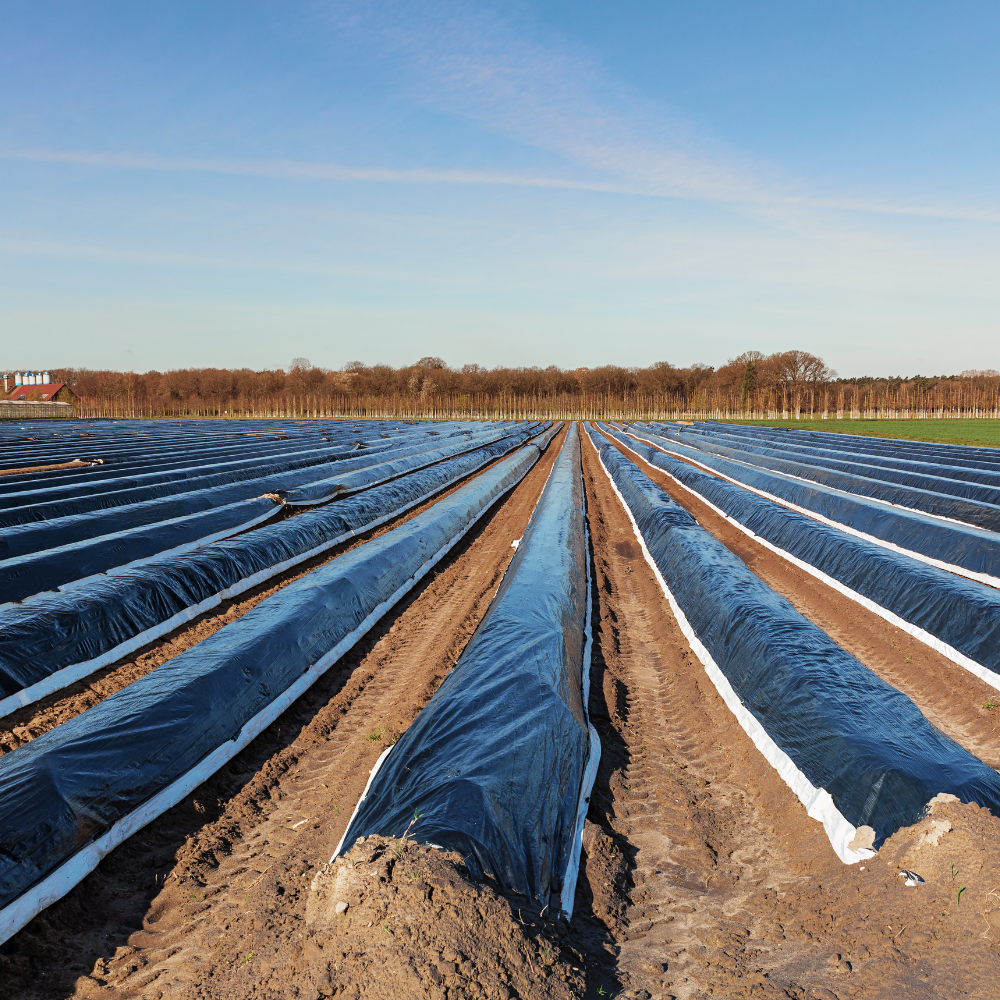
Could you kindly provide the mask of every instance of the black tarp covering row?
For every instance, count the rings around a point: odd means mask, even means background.
[[[240,536],[176,555],[172,554],[83,583],[63,592],[40,594],[23,604],[0,607],[0,699],[11,697],[61,671],[84,663],[93,669],[163,632],[221,599],[239,592],[401,511],[518,446],[529,433],[525,432],[416,472],[380,487]]]
[[[247,529],[277,514],[282,509],[277,500],[261,496],[190,515],[174,518],[0,561],[0,595],[5,603],[20,602],[35,594],[56,589],[169,551],[177,552],[207,544]]]
[[[230,624],[87,711],[0,758],[0,906],[6,906],[93,839],[162,790],[197,767],[209,754],[239,738],[242,728],[309,672],[324,669],[356,641],[484,512],[521,479],[539,457],[539,448],[530,444],[403,525],[352,550],[285,587]]]
[[[730,708],[747,710],[772,743],[789,759],[799,774],[781,773],[791,787],[801,774],[816,793],[810,815],[816,816],[823,789],[850,827],[845,830],[835,817],[822,817],[831,842],[842,859],[857,827],[873,827],[876,847],[899,828],[920,820],[931,797],[944,791],[1000,814],[1000,775],[929,724],[910,699],[872,673],[778,595],[615,448],[594,432],[602,459],[632,515],[650,556],[691,630],[738,699]],[[801,800],[808,789],[795,789]]]
[[[665,471],[751,532],[941,641],[995,673],[1000,673],[1000,591],[939,569],[817,521],[725,481],[614,431],[609,432],[649,463]]]
[[[870,499],[714,455],[702,454],[698,459],[700,463],[752,489],[762,491],[848,527],[897,546],[973,573],[1000,578],[1000,535],[982,528],[944,520],[875,501]],[[669,450],[675,446],[663,438],[656,441],[642,425],[626,425],[630,434]]]
[[[266,518],[277,510],[276,501],[265,497],[241,501],[218,508],[51,548],[0,561],[0,594],[9,602],[20,601],[33,594],[54,589],[99,573],[178,548],[192,548],[246,529]],[[461,437],[461,444],[425,452],[387,463],[381,460],[386,456],[372,452],[359,462],[377,462],[369,469],[361,468],[342,476],[339,491],[363,489],[412,469],[419,468],[481,443],[510,439],[510,448],[526,439],[529,430],[504,430]]]
[[[710,443],[694,437],[694,446],[688,444],[688,436],[667,425],[644,425],[649,433],[669,441],[686,457],[709,464],[705,456],[712,454],[749,463],[755,466],[798,477],[843,491],[942,517],[948,517],[991,530],[1000,530],[1000,506],[943,494],[927,489],[881,482],[865,476],[835,471],[787,459],[763,456],[758,453],[749,454],[744,446],[729,446]]]
[[[8,511],[32,505],[41,507],[43,515],[39,520],[62,516],[185,491],[289,469],[317,466],[356,454],[359,449],[355,443],[332,446],[300,445],[293,450],[287,448],[277,453],[247,455],[209,460],[203,454],[191,455],[185,464],[171,469],[152,472],[123,473],[91,482],[74,481],[63,485],[45,484],[0,495],[0,510]]]
[[[6,420],[0,425],[0,440],[11,453],[24,454],[33,458],[57,455],[60,449],[75,449],[77,445],[92,442],[99,445],[136,446],[151,438],[163,441],[201,437],[225,437],[239,432],[243,424],[234,420],[143,420],[96,418],[89,419],[71,418],[56,424],[49,421],[21,422]],[[292,421],[264,420],[252,421],[256,429],[263,429],[280,424],[291,425]]]
[[[467,431],[456,431],[453,435],[409,434],[375,445],[359,454],[356,448],[339,445],[279,456],[272,456],[263,461],[222,465],[220,471],[206,471],[206,466],[194,466],[190,478],[175,470],[167,480],[160,481],[160,476],[149,477],[155,481],[145,486],[136,477],[110,481],[93,487],[100,492],[89,493],[84,486],[80,495],[56,500],[38,502],[39,491],[31,491],[20,504],[21,494],[14,494],[0,501],[19,504],[0,511],[0,528],[44,521],[144,502],[246,481],[261,482],[265,477],[309,469],[313,474],[309,481],[323,479],[333,472],[342,473],[349,469],[365,467],[381,454],[399,457],[441,447],[450,436],[461,442],[478,436]]]
[[[778,461],[792,462],[801,470],[796,474],[815,479],[814,471],[819,470],[853,474],[878,482],[908,487],[981,503],[996,505],[1000,502],[1000,490],[996,486],[949,478],[947,469],[939,468],[936,473],[931,473],[929,464],[923,465],[924,471],[904,471],[868,463],[862,455],[843,459],[831,457],[829,452],[821,452],[806,446],[782,449],[771,445],[719,434],[702,432],[696,430],[681,432],[684,442],[691,446],[721,453],[725,450],[737,449],[744,460],[767,466],[769,462]]]
[[[206,420],[173,422],[136,420],[118,421],[83,420],[60,423],[65,433],[51,432],[52,424],[38,428],[31,441],[25,437],[18,438],[16,425],[0,423],[0,447],[10,461],[9,468],[50,464],[78,458],[86,460],[98,458],[113,464],[139,457],[190,453],[200,447],[255,445],[261,440],[314,440],[347,436],[373,439],[384,433],[389,436],[413,428],[439,428],[448,424],[444,422],[396,421],[345,421],[243,420],[221,421]]]
[[[12,506],[8,495],[44,490],[51,499],[156,482],[185,474],[188,478],[201,472],[222,471],[231,463],[271,460],[275,457],[317,449],[351,450],[388,446],[391,440],[399,441],[418,432],[408,429],[390,436],[353,433],[323,434],[317,432],[277,438],[253,434],[236,438],[224,444],[213,444],[210,438],[201,443],[193,442],[180,449],[163,449],[152,441],[143,452],[114,460],[106,459],[85,469],[55,470],[30,474],[8,475],[0,478],[0,499],[5,507]],[[135,480],[116,485],[122,479]]]
[[[419,451],[407,449],[397,450],[378,456],[379,461],[366,464],[356,471],[347,471],[347,465],[340,463],[332,470],[334,475],[298,486],[287,491],[284,501],[293,506],[306,506],[326,502],[341,494],[369,487],[427,464],[444,459],[462,450],[504,439],[513,433],[522,441],[529,429],[535,429],[540,425],[530,422],[490,428],[477,434],[465,434],[442,441],[439,447],[425,446]],[[455,444],[456,438],[465,443]]]
[[[703,435],[709,440],[753,449],[764,448],[768,454],[780,454],[790,458],[869,475],[865,468],[889,470],[929,477],[934,481],[942,479],[963,481],[995,489],[1000,485],[1000,469],[991,471],[978,468],[950,464],[947,457],[887,454],[851,449],[846,443],[836,447],[795,438],[753,438],[730,432],[727,425],[711,424],[699,424],[685,432],[686,436]],[[994,502],[988,496],[976,498]],[[889,481],[906,481],[893,478]]]
[[[784,438],[803,442],[822,448],[835,447],[858,453],[869,453],[875,455],[903,455],[929,461],[941,459],[945,464],[1000,471],[1000,454],[996,448],[947,444],[917,440],[799,429],[758,427],[708,422],[697,427],[725,427],[728,432],[770,441]]]
[[[381,764],[344,837],[345,851],[361,835],[401,836],[416,813],[420,818],[410,833],[416,840],[459,852],[476,878],[488,872],[506,887],[558,912],[575,887],[579,804],[590,795],[583,776],[600,752],[595,732],[592,739],[583,693],[589,658],[586,629],[588,602],[588,559],[579,435],[574,424],[500,587],[480,625],[445,681]]]
[[[0,558],[6,559],[177,517],[209,510],[267,493],[286,494],[297,487],[312,483],[319,477],[328,478],[328,474],[313,468],[230,484],[78,515],[74,515],[35,524],[25,524],[0,531]],[[386,461],[386,453],[372,451],[338,462],[338,473],[343,476]],[[454,440],[453,453],[474,447],[485,439],[479,437],[471,441],[465,437]],[[505,429],[490,432],[499,436],[516,431],[518,425],[507,425]],[[358,478],[370,485],[371,481],[362,476]],[[423,446],[415,446],[418,454]],[[435,449],[435,445],[428,443],[429,448]]]

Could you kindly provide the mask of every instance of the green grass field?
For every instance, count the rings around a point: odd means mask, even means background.
[[[1000,419],[921,419],[899,420],[817,420],[796,421],[744,420],[724,421],[727,423],[774,427],[783,427],[822,432],[834,432],[877,437],[915,440],[972,446],[1000,447]]]

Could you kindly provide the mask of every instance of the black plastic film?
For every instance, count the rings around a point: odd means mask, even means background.
[[[62,517],[55,520],[20,525],[0,531],[0,557],[5,559],[157,522],[166,519],[209,510],[269,493],[284,494],[329,474],[309,468],[264,477],[121,506],[110,509]],[[338,474],[345,475],[385,462],[387,453],[373,451],[342,460],[337,464]],[[438,440],[432,435],[428,441],[400,450],[406,453],[418,454],[436,447],[428,442]],[[476,446],[457,436],[452,446],[453,453]]]
[[[506,887],[556,911],[570,864],[581,784],[591,752],[586,706],[582,702],[587,601],[587,551],[579,435],[574,424],[493,602],[451,673],[382,763],[344,838],[346,846],[371,833],[400,837],[417,814],[410,836],[461,853],[474,874],[490,873]]]
[[[788,459],[764,455],[740,445],[729,446],[710,441],[705,436],[691,437],[665,425],[647,425],[648,432],[670,441],[686,456],[710,465],[704,456],[716,455],[745,462],[773,471],[785,473],[837,489],[938,516],[949,517],[991,530],[1000,530],[1000,506],[936,492],[931,489],[882,482],[866,476],[837,471]]]
[[[994,672],[1000,672],[1000,590],[973,582],[802,515],[616,432],[609,431],[645,460],[666,472],[758,536],[831,578]]]
[[[1000,483],[1000,471],[949,463],[948,459],[938,456],[909,453],[875,452],[849,449],[846,445],[836,448],[786,436],[782,439],[749,439],[745,436],[729,433],[726,425],[696,425],[694,433],[712,441],[773,455],[782,455],[790,459],[879,478],[886,474],[886,481],[915,485],[950,493],[961,489],[960,495],[995,503],[997,487]],[[972,485],[967,493],[958,481]]]
[[[0,608],[0,699],[12,696],[62,670],[81,664],[92,664],[92,670],[129,650],[132,643],[147,640],[204,609],[223,595],[231,595],[404,510],[452,482],[513,449],[519,443],[512,438],[412,473],[388,484],[246,534],[178,554],[170,554],[78,584],[60,593],[41,593],[22,604]],[[542,448],[550,435],[541,435]]]
[[[986,529],[942,519],[813,483],[737,461],[706,454],[697,459],[701,464],[752,489],[761,491],[843,525],[902,548],[968,571],[1000,578],[1000,535]],[[664,438],[654,439],[642,425],[628,425],[629,434],[668,450],[674,450],[674,444]]]

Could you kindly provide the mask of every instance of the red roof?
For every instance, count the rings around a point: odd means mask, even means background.
[[[12,400],[16,401],[22,399],[26,400],[37,392],[39,401],[51,400],[67,383],[51,383],[49,384],[24,385],[16,386],[2,398],[6,400]]]

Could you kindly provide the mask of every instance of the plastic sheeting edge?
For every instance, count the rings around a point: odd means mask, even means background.
[[[587,719],[590,743],[588,761],[581,780],[581,788],[578,802],[576,820],[560,903],[561,909],[568,921],[572,916],[583,838],[584,826],[594,782],[596,778],[601,756],[601,745],[599,737],[589,717],[590,673],[593,645],[592,612],[593,599],[592,580],[590,565],[590,538],[589,527],[585,524],[585,544],[587,552],[587,611],[585,625],[586,638],[582,664],[582,682],[583,706]]]
[[[601,756],[600,738],[589,717],[590,673],[593,645],[592,608],[593,595],[590,562],[590,530],[585,524],[584,529],[587,554],[587,608],[585,624],[585,644],[581,668],[582,702],[587,718],[589,743],[587,764],[582,775],[570,852],[560,899],[560,909],[568,921],[572,917],[583,839],[584,826],[594,783],[596,778]],[[345,848],[346,839],[356,818],[367,798],[375,779],[393,748],[389,746],[379,757],[371,769],[366,785],[328,862],[332,864]],[[555,468],[555,462],[543,485],[535,506],[540,502]]]
[[[165,556],[176,556],[228,538],[257,526],[278,514],[284,505],[278,500],[273,499],[274,494],[265,494],[260,497],[251,499],[272,499],[273,508],[246,522],[223,529],[198,539],[120,565],[111,567],[107,570],[61,585],[56,589],[64,593],[83,583],[105,576],[119,575],[136,567],[141,566]]]
[[[518,480],[502,491],[461,529],[388,598],[374,609],[358,626],[240,729],[236,737],[218,747],[187,772],[116,823],[97,839],[86,845],[42,880],[0,911],[0,944],[4,943],[44,909],[61,898],[98,866],[105,856],[140,829],[178,803],[192,790],[206,780],[247,745],[280,715],[367,632],[370,628],[444,557],[494,505],[520,482],[535,463],[531,462]]]
[[[1000,675],[975,661],[938,637],[906,620],[808,563],[758,535],[692,488],[674,477],[668,471],[654,467],[743,533],[779,556],[822,582],[944,656],[993,688],[1000,690]],[[643,457],[623,444],[624,448],[644,462]],[[744,486],[738,482],[734,485]]]
[[[912,513],[916,512],[926,517],[932,518],[966,527],[983,528],[980,525],[946,515],[911,507],[881,498],[848,491],[786,471],[778,472],[765,466],[756,465],[751,462],[722,455],[708,449],[700,449],[693,445],[688,445],[678,441],[682,446],[728,461],[741,461],[752,468],[764,472],[774,473],[798,480],[811,486],[834,490],[853,497],[862,497],[871,502]],[[674,455],[710,471],[715,471],[689,456],[680,456],[673,452],[668,453]],[[916,489],[913,487],[902,487],[908,489]],[[665,436],[663,440],[672,440]],[[974,503],[979,503],[979,501],[968,501]]]
[[[356,817],[367,798],[372,785],[378,773],[389,754],[395,744],[391,744],[377,759],[371,770],[365,787],[357,802],[342,836],[338,842],[328,864],[332,864],[343,850],[347,836]],[[534,515],[535,510],[543,495],[555,468],[554,462],[544,481],[528,522],[529,526]],[[491,604],[503,583],[507,570],[505,569],[498,583],[490,602]],[[554,433],[546,443],[545,448],[555,438]],[[514,545],[515,549],[520,540],[519,538]],[[527,530],[527,524],[522,536]],[[589,574],[589,561],[588,563],[588,576]]]
[[[875,856],[877,852],[869,849],[856,850],[849,846],[858,831],[837,808],[829,792],[825,789],[816,787],[773,740],[758,720],[745,708],[726,677],[697,636],[664,579],[650,553],[632,512],[603,461],[598,448],[588,434],[592,446],[607,478],[629,519],[645,560],[653,572],[685,637],[721,697],[758,750],[805,807],[810,818],[820,821],[833,849],[843,863],[854,864]]]

